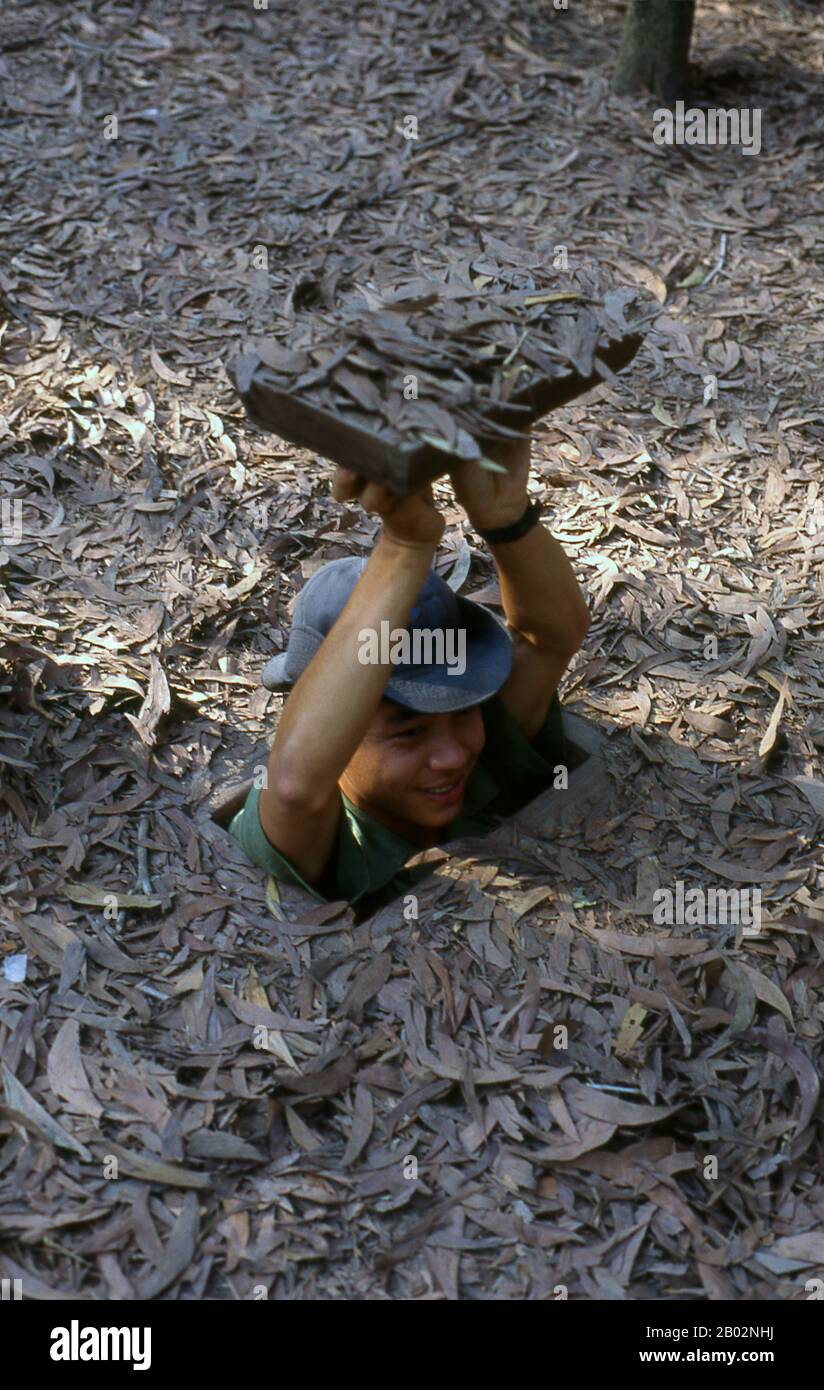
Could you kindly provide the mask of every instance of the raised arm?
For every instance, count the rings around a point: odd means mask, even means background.
[[[583,642],[591,622],[585,599],[563,549],[540,522],[519,539],[490,545],[499,578],[504,613],[514,644],[513,673],[498,695],[528,739],[534,738],[543,725],[553,695],[567,666]],[[454,490],[472,525],[479,531],[497,530],[519,521],[526,508],[531,443],[528,437],[522,442],[486,449],[489,456],[507,467],[506,475],[486,470],[469,461],[451,474]]]
[[[260,797],[260,821],[267,838],[290,860],[309,883],[320,878],[334,843],[341,807],[338,780],[360,744],[378,708],[393,667],[388,663],[361,664],[358,635],[365,627],[379,631],[382,620],[394,628],[406,625],[444,529],[443,519],[435,507],[430,488],[402,500],[344,469],[337,469],[332,491],[338,501],[359,499],[365,510],[380,514],[384,526],[361,577],[339,617],[288,696],[269,756],[267,784]]]

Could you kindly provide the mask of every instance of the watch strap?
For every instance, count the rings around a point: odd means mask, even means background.
[[[530,499],[522,516],[515,522],[505,527],[489,530],[476,529],[483,540],[489,544],[498,544],[518,540],[537,524],[540,518],[541,510],[538,504]]]

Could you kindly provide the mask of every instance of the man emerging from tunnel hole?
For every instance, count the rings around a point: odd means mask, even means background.
[[[486,451],[507,469],[497,473],[466,461],[449,475],[457,500],[491,550],[498,573],[506,629],[481,604],[458,597],[430,568],[445,526],[429,485],[404,499],[339,467],[331,490],[339,502],[356,501],[382,519],[382,529],[367,562],[354,557],[329,562],[315,573],[298,596],[287,651],[267,664],[262,681],[271,689],[290,689],[268,758],[264,787],[254,787],[228,827],[251,859],[282,882],[297,884],[319,901],[345,900],[371,911],[404,893],[431,870],[427,865],[404,867],[422,849],[486,831],[551,785],[555,767],[569,762],[556,686],[584,639],[591,619],[563,547],[545,529],[527,495],[531,443],[527,439]]]

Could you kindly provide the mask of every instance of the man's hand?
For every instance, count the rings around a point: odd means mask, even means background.
[[[506,473],[499,473],[483,468],[475,461],[465,461],[449,473],[456,497],[464,509],[471,524],[477,530],[492,530],[509,525],[520,519],[527,507],[527,483],[529,474],[531,442],[528,433],[523,440],[490,445],[485,448],[486,455],[506,468]]]
[[[382,520],[384,534],[401,545],[436,547],[441,540],[445,525],[444,518],[435,506],[431,485],[427,484],[424,488],[406,497],[400,497],[379,484],[367,480],[347,468],[337,467],[332,485],[332,494],[338,502],[358,500],[365,511],[376,513]]]

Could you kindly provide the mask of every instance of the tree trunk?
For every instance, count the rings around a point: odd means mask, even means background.
[[[696,0],[629,0],[620,49],[613,78],[613,91],[619,94],[647,92],[671,103],[685,95],[688,58]]]

